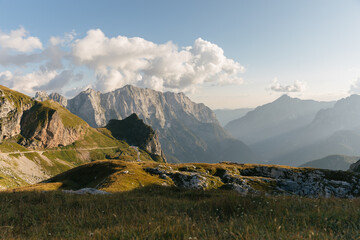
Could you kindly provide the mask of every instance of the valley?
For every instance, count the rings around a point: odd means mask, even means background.
[[[333,153],[329,147],[336,153],[347,154],[352,153],[347,146],[357,147],[356,131],[337,128],[336,122],[330,125],[334,135],[332,144],[320,142],[325,135],[325,125],[316,123],[325,110],[334,108],[340,104],[305,101],[284,96],[272,103],[249,111],[239,120],[232,120],[223,130],[210,108],[192,102],[183,94],[163,93],[131,86],[126,86],[107,95],[88,89],[69,101],[58,94],[38,93],[35,99],[1,86],[0,177],[0,209],[4,214],[0,216],[0,238],[49,238],[85,239],[89,237],[110,238],[114,237],[141,238],[145,237],[173,239],[186,238],[239,238],[294,239],[311,237],[320,238],[334,238],[359,234],[354,226],[339,228],[333,225],[332,218],[338,223],[345,224],[349,217],[356,220],[360,186],[359,158],[355,156],[333,155],[304,163],[307,159]],[[292,107],[293,103],[298,107],[303,104],[307,110],[298,115],[288,111],[288,116],[280,112]],[[304,149],[309,146],[298,144],[306,141],[313,134],[318,134],[318,141],[308,144],[321,155]],[[236,129],[246,128],[246,132],[236,135],[236,131],[231,129],[235,123],[242,123]],[[278,155],[287,154],[284,161],[272,160]],[[52,225],[66,216],[68,220],[64,224]],[[300,161],[292,160],[291,151],[298,151],[296,156]],[[311,222],[312,228],[304,228],[303,221]],[[209,229],[208,219],[212,219],[216,226]],[[101,99],[115,103],[109,108]],[[353,130],[357,126],[354,120],[348,124]],[[334,146],[344,144],[345,153]],[[244,139],[250,146],[235,138],[231,134]],[[117,110],[109,115],[109,109],[116,106]],[[36,216],[49,216],[47,222]],[[130,216],[135,225],[127,226]],[[60,198],[62,209],[55,207]],[[173,228],[161,218],[174,223]],[[17,202],[18,210],[9,202]],[[17,216],[27,216],[24,222]],[[96,214],[99,218],[93,218],[88,214]],[[133,94],[129,99],[124,99],[128,94]],[[38,215],[31,215],[35,208]],[[121,113],[126,109],[131,114]],[[272,111],[281,111],[273,116]],[[143,228],[144,221],[150,224]]]

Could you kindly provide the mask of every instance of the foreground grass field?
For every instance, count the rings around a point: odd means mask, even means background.
[[[106,195],[68,195],[61,192],[45,192],[0,193],[0,239],[7,239],[360,239],[360,199],[313,199],[292,197],[243,196],[235,192],[222,190],[200,191],[192,191],[166,187],[155,186],[142,188],[133,191]]]

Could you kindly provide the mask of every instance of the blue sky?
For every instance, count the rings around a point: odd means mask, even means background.
[[[170,41],[181,50],[182,47],[191,46],[195,47],[194,41],[200,37],[203,41],[198,44],[214,44],[223,50],[225,57],[241,65],[244,69],[235,73],[243,81],[237,81],[233,75],[229,77],[234,79],[226,82],[227,75],[214,74],[214,78],[218,76],[221,81],[207,79],[199,73],[194,76],[198,79],[193,82],[187,79],[177,85],[165,79],[163,90],[185,91],[195,102],[203,102],[213,108],[253,107],[273,100],[282,94],[287,93],[295,97],[322,100],[331,100],[341,98],[353,93],[360,93],[357,80],[360,74],[360,1],[344,0],[307,0],[299,1],[291,0],[211,1],[88,1],[34,1],[0,0],[0,30],[3,35],[8,35],[22,26],[30,36],[38,38],[42,44],[42,48],[20,53],[15,49],[6,50],[6,54],[11,55],[40,53],[49,46],[50,37],[63,37],[65,33],[76,32],[73,40],[67,44],[61,45],[61,50],[70,54],[76,41],[86,38],[89,30],[100,29],[106,39],[115,38],[120,35],[129,38],[138,37],[158,45],[165,44]],[[46,84],[65,70],[64,77],[68,76],[73,79],[64,85],[55,84],[59,89],[42,88],[49,91],[58,90],[64,94],[76,91],[90,84],[105,92],[126,83],[133,83],[131,78],[138,78],[135,72],[124,74],[123,65],[108,65],[79,61],[75,64],[68,58],[64,58],[62,68],[55,69],[41,84]],[[32,62],[22,66],[0,64],[0,72],[9,71],[13,74],[1,83],[15,86],[13,81],[21,81],[21,74],[25,75],[38,71],[45,60],[41,62]],[[126,81],[109,80],[107,84],[93,84],[116,76],[109,71],[98,73],[103,67],[114,68],[126,77]],[[149,69],[132,70],[146,72],[147,80],[135,82],[142,86],[162,86],[148,82],[153,79]],[[183,71],[177,77],[183,78],[188,77]],[[111,56],[112,62],[118,56]],[[77,74],[82,75],[81,79],[77,78]],[[231,64],[234,69],[238,65]],[[169,71],[165,77],[171,76]],[[227,64],[221,71],[228,68]],[[151,51],[160,51],[156,48]]]

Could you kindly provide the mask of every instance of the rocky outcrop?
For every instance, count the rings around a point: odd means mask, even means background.
[[[67,106],[67,99],[58,93],[51,93],[49,96],[46,92],[42,91],[39,91],[35,93],[35,97],[33,99],[41,102],[49,100],[52,100],[59,103],[62,106],[66,108]]]
[[[160,165],[154,168],[144,168],[145,171],[151,174],[158,175],[162,179],[169,179],[176,186],[180,188],[204,190],[218,187],[220,180],[218,177],[209,175],[210,174],[205,174],[201,172],[194,171],[195,167],[188,169],[174,169],[170,166]]]
[[[307,197],[330,197],[351,198],[360,196],[360,174],[346,172],[305,168],[287,168],[279,166],[268,166],[264,165],[256,166],[237,165],[232,163],[226,163],[221,168],[218,164],[215,172],[212,168],[204,169],[196,165],[178,168],[176,169],[172,167],[160,165],[154,168],[147,168],[144,170],[151,174],[156,175],[163,179],[170,178],[176,186],[183,188],[196,189],[220,188],[225,189],[234,190],[242,194],[258,194],[263,193],[275,195],[295,195]]]
[[[49,96],[44,92],[37,92],[35,98],[36,101],[25,95],[2,86],[0,86],[0,142],[4,139],[6,139],[21,135],[21,139],[20,143],[25,146],[35,148],[48,148],[68,145],[82,138],[88,125],[84,122],[54,101],[49,101]],[[38,103],[38,100],[47,102]],[[50,95],[55,98],[56,94]],[[61,101],[61,97],[56,98]],[[66,119],[67,123],[63,123]]]
[[[49,99],[50,99],[57,102],[62,106],[66,108],[68,103],[67,104],[67,99],[58,93],[52,93],[49,95]]]
[[[154,134],[150,140],[145,146],[145,149],[149,152],[153,154],[158,155],[164,157],[165,157],[162,151],[161,146],[159,139],[158,132],[154,132]]]
[[[149,89],[145,89],[128,85],[124,87],[108,93],[102,93],[89,89],[81,93],[72,99],[69,99],[67,107],[71,112],[81,117],[93,127],[103,127],[112,119],[124,119],[134,113],[147,124],[158,132],[158,136],[165,154],[170,161],[193,162],[216,162],[223,161],[254,162],[254,157],[250,149],[240,141],[232,138],[219,124],[214,113],[207,107],[203,104],[198,104],[191,101],[185,94],[181,93],[166,92],[164,93]]]
[[[123,120],[116,120],[114,119],[110,120],[106,127],[112,134],[117,139],[126,141],[128,144],[136,146],[142,149],[148,151],[152,155],[160,157],[164,163],[166,159],[161,147],[159,140],[158,133],[149,126],[144,123],[143,120],[139,119],[135,113]]]
[[[208,164],[203,163],[179,164],[157,163],[153,162],[123,161],[119,160],[113,161],[102,160],[86,164],[72,169],[43,182],[45,184],[58,185],[60,189],[70,189],[75,190],[87,187],[94,187],[99,190],[114,192],[128,191],[143,187],[156,185],[198,190],[220,189],[237,191],[243,195],[291,195],[314,198],[328,198],[332,197],[347,198],[360,198],[360,173],[356,173],[344,171],[336,171],[308,168],[299,168],[271,165],[239,164],[227,162],[226,163]]]
[[[23,113],[33,105],[33,101],[29,98],[25,96],[20,96],[16,93],[4,87],[0,86],[0,143],[4,139],[10,138],[15,136],[19,134],[21,130],[20,123]]]
[[[39,91],[35,93],[35,97],[33,99],[37,101],[41,101],[39,102],[45,101],[50,99],[48,95],[45,91]]]
[[[32,108],[25,112],[23,117],[21,121],[21,134],[25,139],[20,143],[23,145],[34,148],[49,148],[68,145],[82,138],[85,133],[85,127],[81,124],[76,126],[70,127],[64,125],[63,120],[60,113],[55,109],[44,106],[40,103],[33,106]]]

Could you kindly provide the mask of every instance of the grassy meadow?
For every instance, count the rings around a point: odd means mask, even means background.
[[[69,195],[59,191],[49,192],[0,192],[0,239],[360,239],[360,199],[313,199],[297,197],[243,196],[233,191],[219,190],[199,191],[183,190],[170,187],[150,186],[131,191],[106,195]]]

